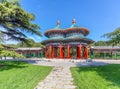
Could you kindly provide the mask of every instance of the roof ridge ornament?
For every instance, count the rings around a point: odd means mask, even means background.
[[[57,26],[53,29],[59,30],[58,29],[60,30],[60,20],[58,20],[57,22]]]
[[[72,24],[76,24],[76,19],[73,19],[72,22]]]
[[[57,21],[57,26],[60,26],[60,20]]]

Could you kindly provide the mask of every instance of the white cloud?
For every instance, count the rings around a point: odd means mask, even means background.
[[[5,44],[17,44],[18,42],[19,41],[8,40],[10,41],[6,41]]]

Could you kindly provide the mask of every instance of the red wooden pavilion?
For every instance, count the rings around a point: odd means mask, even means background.
[[[46,31],[44,34],[49,39],[42,41],[42,45],[43,44],[46,46],[45,51],[45,57],[48,58],[58,58],[62,59],[66,58],[70,59],[71,58],[84,59],[82,58],[87,59],[88,59],[88,48],[87,44],[91,43],[92,42],[94,41],[85,37],[86,36],[89,34],[89,30],[86,28],[80,27],[76,25],[76,20],[74,19],[73,18],[71,27],[65,29],[61,29],[60,26],[60,21],[57,22],[57,27]]]

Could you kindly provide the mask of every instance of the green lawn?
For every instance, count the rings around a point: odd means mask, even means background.
[[[97,67],[75,67],[71,68],[72,73],[74,80],[75,85],[76,83],[77,89],[120,89],[120,64],[112,64],[110,65],[103,66]]]
[[[0,89],[34,89],[34,87],[41,81],[39,80],[43,80],[50,72],[52,68],[53,67],[38,66],[29,64],[25,62],[1,62],[0,60]]]

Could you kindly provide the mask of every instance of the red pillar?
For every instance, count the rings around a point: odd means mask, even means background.
[[[56,59],[57,57],[57,49],[59,48],[55,47],[55,52],[54,50],[55,56]]]
[[[56,58],[56,47],[54,47],[54,58]]]
[[[49,59],[50,57],[50,46],[48,46],[48,51],[47,49],[48,57]]]
[[[52,50],[52,46],[49,46],[49,50],[48,48],[49,54],[49,58],[52,58],[52,52],[51,54]]]
[[[48,49],[50,47],[46,47],[45,52],[46,58],[49,58],[49,54]]]
[[[88,59],[88,46],[85,46],[85,59]]]
[[[65,56],[65,48],[63,48],[63,59]]]
[[[82,45],[80,45],[82,44],[78,45],[77,50],[77,58],[80,59],[82,58],[82,51],[81,53],[82,49]]]
[[[56,58],[58,58],[58,48],[56,48]]]
[[[63,48],[61,44],[59,48],[60,48],[60,57],[62,60],[63,56]]]
[[[70,56],[70,46],[68,44],[67,49],[67,57],[69,60]]]
[[[52,47],[52,57],[53,59],[55,54],[54,53],[54,47]]]

